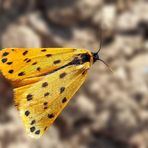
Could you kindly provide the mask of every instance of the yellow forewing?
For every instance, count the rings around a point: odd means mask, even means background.
[[[87,71],[89,67],[89,63],[77,66],[69,66],[46,76],[40,81],[36,83],[33,85],[29,85],[29,87],[26,86],[21,88],[21,87],[14,90],[15,93],[16,103],[20,111],[21,115],[22,118],[28,133],[33,137],[37,138],[41,136],[48,128],[53,122],[66,105],[71,98],[79,88],[84,81],[86,77]],[[63,75],[62,79],[60,76]],[[29,96],[31,97],[26,97]]]
[[[77,55],[79,54],[86,53],[86,50],[82,49],[64,48],[65,49],[59,48],[29,48],[31,49],[25,48],[17,48],[13,49],[7,48],[0,51],[0,68],[4,76],[13,82],[18,83],[18,81],[26,78],[35,77],[51,72],[66,64],[71,60]]]

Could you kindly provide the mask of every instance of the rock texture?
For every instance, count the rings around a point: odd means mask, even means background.
[[[100,62],[95,63],[89,72],[89,76],[85,83],[46,134],[40,139],[36,141],[26,136],[18,113],[13,105],[13,95],[11,85],[0,75],[0,148],[18,148],[22,147],[35,148],[108,148],[148,148],[148,57],[148,2],[144,0],[120,0],[116,1],[110,0],[62,0],[31,0],[6,0],[0,2],[0,48],[11,47],[65,47],[86,48],[92,51],[98,51],[100,44],[100,40],[102,39],[102,48],[100,52],[100,57],[106,61],[113,69],[115,73],[112,73]],[[102,28],[102,38],[100,36],[100,28]]]

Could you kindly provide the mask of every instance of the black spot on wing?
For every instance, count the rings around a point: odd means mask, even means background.
[[[2,60],[2,64],[3,63],[7,62],[7,58],[3,58]]]
[[[11,69],[12,70],[10,70],[7,72],[11,74],[15,71]]]
[[[66,72],[62,72],[64,73],[61,73],[59,77],[62,78],[64,78],[66,76]]]
[[[61,87],[60,89],[60,93],[63,93],[65,89],[65,87]]]
[[[30,128],[30,131],[33,132],[35,131],[35,127],[34,126]]]
[[[62,103],[64,103],[68,100],[67,99],[65,96],[62,100]]]
[[[44,108],[45,110],[49,108],[47,107],[46,105]]]
[[[48,118],[52,119],[53,117],[54,119],[54,114],[48,114]]]
[[[26,63],[32,62],[31,61],[31,59],[27,59]]]
[[[39,71],[42,69],[39,67],[38,66],[36,70]]]
[[[43,106],[44,104],[44,109],[47,109],[48,107],[48,102],[44,102]]]
[[[40,133],[40,130],[38,130],[34,133],[37,135],[41,134]]]
[[[37,122],[34,120],[32,120],[31,125],[35,124]]]
[[[28,116],[29,116],[30,112],[27,110],[26,112],[25,110],[25,115]]]
[[[33,99],[33,95],[31,94],[29,94],[26,96],[27,100],[28,101],[29,101]]]
[[[45,132],[47,129],[47,125],[44,129]]]
[[[52,63],[57,64],[58,64],[62,61],[60,60],[56,60]]]
[[[7,62],[8,65],[10,65],[14,62]]]
[[[25,58],[24,61],[27,61],[28,59],[29,58]]]
[[[36,65],[37,63],[38,62],[34,62],[33,64],[32,62],[32,65]]]
[[[48,103],[49,102],[44,102],[45,107]]]
[[[46,49],[42,49],[41,52],[46,52],[47,50]]]
[[[27,50],[23,52],[24,57],[28,52]]]
[[[21,72],[17,75],[20,76],[24,76],[25,74],[25,72]]]
[[[2,56],[7,56],[9,53],[10,52],[4,52]]]
[[[47,87],[48,85],[47,81],[46,83],[45,81],[43,84],[42,82],[42,87]]]
[[[44,98],[45,97],[49,96],[49,92],[47,92],[44,94]]]
[[[46,54],[46,57],[51,57],[53,55],[51,54]]]

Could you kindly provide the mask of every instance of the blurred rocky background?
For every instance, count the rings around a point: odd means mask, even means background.
[[[100,45],[100,28],[102,28],[102,37],[103,41],[100,53],[100,57],[106,61],[113,69],[115,73],[111,73],[101,62],[97,62],[92,68],[89,73],[89,77],[83,86],[73,98],[54,124],[42,138],[38,140],[32,139],[25,134],[23,126],[20,117],[13,104],[12,90],[9,84],[1,76],[0,81],[0,148],[148,148],[148,0],[0,0],[0,48],[11,47],[65,47],[86,48],[96,52]]]

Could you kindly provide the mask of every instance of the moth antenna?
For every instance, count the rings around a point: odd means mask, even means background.
[[[102,47],[102,29],[100,27],[100,46],[97,52],[96,51],[97,55],[100,51]]]
[[[109,70],[113,73],[114,71],[113,70],[104,60],[100,59],[98,60],[100,61],[107,66]]]
[[[101,58],[100,60],[99,53],[102,47],[102,41],[103,43],[102,36],[102,29],[100,29],[100,47],[98,51],[94,54],[94,59],[97,60],[101,61],[102,63],[106,65],[111,72],[113,72],[112,68],[103,60]]]

